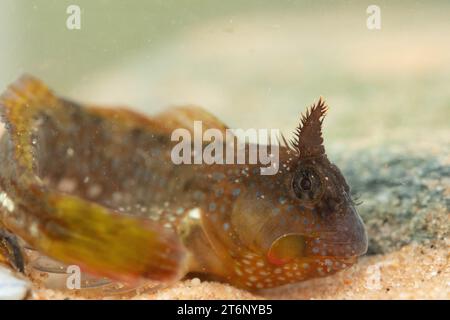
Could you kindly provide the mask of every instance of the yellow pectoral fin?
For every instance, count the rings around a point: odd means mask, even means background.
[[[183,275],[187,257],[185,248],[175,234],[147,221],[132,217],[117,214],[99,205],[85,201],[79,198],[72,196],[51,193],[46,196],[48,207],[51,212],[45,225],[39,231],[43,233],[37,242],[39,248],[50,256],[67,264],[76,264],[93,274],[130,282],[142,278],[146,278],[161,281],[169,281],[177,279]]]

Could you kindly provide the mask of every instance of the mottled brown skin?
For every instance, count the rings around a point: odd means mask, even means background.
[[[261,176],[257,166],[236,166],[225,171],[220,164],[208,168],[209,173],[201,176],[205,178],[205,200],[202,206],[202,226],[213,248],[212,252],[200,270],[206,271],[212,269],[230,282],[243,287],[255,289],[274,287],[307,279],[313,277],[328,275],[352,265],[367,248],[367,239],[363,224],[355,210],[347,184],[336,166],[332,165],[324,155],[315,158],[299,159],[297,154],[286,148],[280,150],[280,171],[274,176]],[[312,169],[322,185],[317,196],[308,202],[300,200],[293,190],[292,185],[296,173],[307,168]],[[193,249],[200,256],[202,251]]]
[[[76,263],[95,274],[121,280],[152,279],[165,282],[180,278],[189,272],[202,273],[244,288],[259,289],[274,287],[336,272],[353,264],[367,250],[367,239],[363,224],[355,210],[346,182],[338,168],[328,161],[322,143],[321,126],[326,107],[321,99],[302,120],[293,143],[280,147],[280,169],[276,175],[260,175],[259,165],[174,165],[169,155],[175,143],[170,140],[172,130],[182,127],[192,130],[193,120],[202,120],[206,127],[225,130],[226,126],[200,108],[176,108],[151,119],[124,109],[104,109],[83,106],[56,97],[38,80],[27,77],[14,84],[3,96],[0,105],[8,129],[1,142],[0,189],[14,205],[13,211],[9,202],[0,205],[0,217],[4,228],[14,233],[44,254],[66,263]]]

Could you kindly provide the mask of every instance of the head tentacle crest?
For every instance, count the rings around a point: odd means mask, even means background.
[[[292,144],[294,148],[301,158],[306,158],[320,156],[326,153],[323,145],[322,128],[322,123],[328,109],[327,105],[321,96],[318,101],[307,110],[306,114],[301,117],[300,123],[295,132]]]

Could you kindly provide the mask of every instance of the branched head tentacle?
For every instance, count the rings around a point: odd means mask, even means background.
[[[294,148],[302,158],[318,156],[325,154],[325,150],[323,145],[322,130],[321,130],[324,117],[328,109],[328,107],[322,97],[320,97],[317,103],[313,104],[307,111],[305,115],[302,115],[300,123],[295,132],[293,140],[291,141]]]
[[[279,139],[281,139],[280,145],[281,145],[281,141],[283,146],[295,154],[298,154],[298,150],[296,148],[292,139],[291,140],[287,140],[285,136],[281,133]]]

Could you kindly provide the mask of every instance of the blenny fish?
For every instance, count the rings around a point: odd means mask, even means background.
[[[171,160],[171,151],[175,144],[171,139],[171,132],[178,128],[192,129],[192,122],[199,119],[206,128],[216,128],[224,132],[228,127],[212,115],[198,107],[175,107],[150,118],[122,107],[106,108],[94,105],[84,105],[56,96],[40,81],[30,76],[24,76],[8,88],[0,98],[0,111],[6,129],[0,143],[0,260],[21,271],[26,270],[27,258],[23,248],[30,248],[66,265],[78,265],[84,272],[126,283],[151,280],[167,283],[181,279],[189,273],[201,274],[249,290],[272,288],[334,273],[350,266],[367,251],[367,234],[350,195],[350,189],[339,169],[329,161],[325,152],[321,130],[327,107],[322,98],[307,110],[290,142],[283,138],[279,151],[279,171],[273,175],[260,175],[260,164],[174,164]]]

